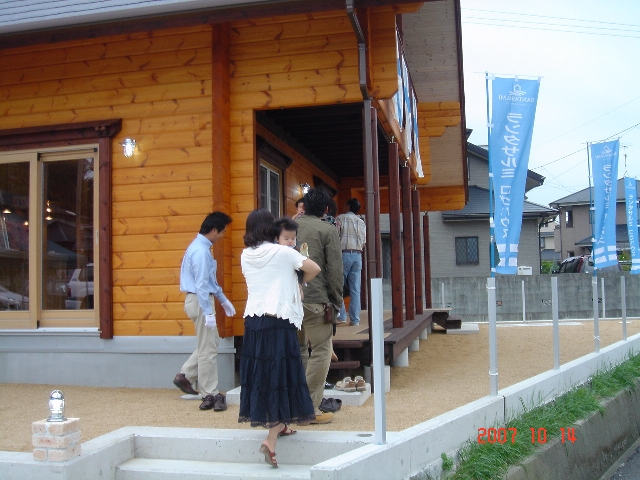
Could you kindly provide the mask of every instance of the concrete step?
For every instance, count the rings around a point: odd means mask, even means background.
[[[278,468],[274,468],[264,462],[264,456],[256,451],[254,455],[247,452],[247,463],[225,462],[213,462],[186,460],[176,460],[135,458],[120,465],[116,468],[116,480],[174,480],[178,478],[182,480],[209,480],[214,479],[237,480],[257,478],[266,478],[300,480],[310,480],[310,471],[311,465],[293,465],[281,464]]]
[[[264,463],[264,456],[257,451],[268,432],[263,429],[231,430],[178,428],[166,429],[148,429],[143,433],[135,436],[133,458],[234,463],[242,464],[252,460]],[[373,439],[371,433],[357,432],[338,432],[314,431],[309,427],[304,427],[306,431],[299,430],[296,435],[289,437],[280,437],[277,444],[278,462],[289,465],[306,464],[315,465],[370,443]]]

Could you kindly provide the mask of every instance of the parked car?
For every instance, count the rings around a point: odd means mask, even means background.
[[[592,274],[594,269],[594,265],[590,255],[583,255],[581,256],[570,257],[561,262],[557,273],[588,273]],[[600,272],[618,272],[622,270],[620,264],[616,263],[615,265],[610,266],[599,269]]]
[[[29,298],[20,294],[10,291],[5,287],[0,285],[0,310],[28,310],[29,306]]]
[[[94,307],[94,271],[93,264],[87,264],[85,268],[81,268],[75,269],[67,285],[67,299],[64,306],[68,309],[89,309]]]
[[[562,261],[559,268],[557,273],[593,273],[593,262],[590,255],[584,255],[578,256],[570,257]]]

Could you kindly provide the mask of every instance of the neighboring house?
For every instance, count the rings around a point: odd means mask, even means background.
[[[370,226],[380,213],[395,212],[400,192],[419,198],[413,207],[405,202],[406,212],[463,208],[468,198],[459,1],[356,0],[356,8],[350,1],[254,0],[129,0],[90,0],[67,2],[0,0],[0,283],[9,293],[0,308],[0,382],[49,383],[119,386],[167,386],[195,344],[193,323],[186,317],[179,282],[180,260],[207,213],[223,209],[234,218],[223,240],[215,245],[219,281],[239,313],[228,319],[219,308],[217,318],[221,338],[221,388],[233,388],[234,338],[244,335],[242,314],[247,293],[240,266],[246,217],[254,208],[268,208],[276,215],[292,215],[304,183],[331,191],[341,206],[351,197],[361,198]],[[366,241],[374,252],[380,250],[379,229],[371,230]]]
[[[560,212],[560,221],[555,230],[554,242],[556,250],[560,255],[562,259],[591,253],[592,245],[592,216],[590,215],[591,189],[587,188],[550,203],[550,207],[557,208]],[[617,184],[616,213],[616,245],[619,251],[629,250],[628,230],[626,224],[624,185],[624,179],[618,179]],[[636,189],[640,182],[636,180]]]
[[[555,221],[550,221],[541,225],[540,230],[540,255],[541,261],[560,261],[561,259],[560,253],[555,251],[555,243],[554,238],[555,230],[558,226],[557,220]]]
[[[429,223],[431,258],[431,278],[439,278],[483,276],[490,276],[490,238],[489,215],[488,164],[488,152],[485,148],[468,143],[467,150],[469,181],[469,201],[463,209],[438,212],[429,212]],[[541,236],[539,232],[541,226],[550,222],[557,216],[558,211],[524,200],[523,214],[518,256],[518,267],[530,267],[533,274],[540,273],[541,249]],[[525,192],[543,184],[545,178],[528,169]]]

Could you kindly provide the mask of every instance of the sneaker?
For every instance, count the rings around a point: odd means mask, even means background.
[[[213,407],[214,411],[223,411],[227,409],[226,398],[224,394],[218,393],[218,394],[214,396],[214,403]]]
[[[329,390],[334,388],[335,386],[334,384],[327,382],[325,382],[325,384],[324,389],[325,389]]]
[[[329,423],[333,420],[334,414],[329,412],[325,412],[327,413],[320,413],[316,414],[316,418],[309,423],[313,424],[325,424]]]

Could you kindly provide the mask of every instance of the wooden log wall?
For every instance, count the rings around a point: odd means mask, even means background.
[[[246,286],[240,270],[240,255],[244,246],[242,238],[247,215],[256,206],[255,183],[255,156],[253,140],[257,132],[253,110],[362,102],[358,76],[358,57],[357,40],[345,11],[317,13],[231,23],[230,38],[231,74],[231,181],[232,211],[233,300],[238,311],[243,311],[246,298]],[[294,164],[287,170],[285,192],[287,213],[293,212],[293,204],[300,196],[299,183],[312,183],[310,163],[294,159]],[[372,78],[371,89],[379,91],[388,86],[374,83],[388,81],[382,74]],[[233,329],[235,335],[242,334],[242,317],[234,318]],[[390,9],[386,14],[395,19],[395,13]],[[388,62],[395,66],[395,55]],[[295,152],[282,150],[291,157]],[[278,139],[266,138],[272,142]],[[336,185],[332,180],[326,183]]]
[[[122,132],[114,139],[112,160],[113,292],[114,335],[181,335],[194,333],[193,325],[183,312],[184,295],[179,292],[179,269],[184,250],[195,236],[205,215],[212,210],[212,29],[209,25],[18,48],[0,52],[0,129],[89,121],[97,119],[122,118]],[[138,145],[132,159],[125,158],[119,145],[126,137],[134,138]]]
[[[214,209],[228,210],[234,221],[215,254],[223,274],[220,280],[239,312],[235,319],[219,321],[221,335],[242,335],[246,286],[239,267],[246,216],[256,207],[255,110],[359,102],[363,102],[358,79],[358,51],[356,38],[345,11],[336,11],[236,22],[223,27],[204,25],[16,48],[0,52],[0,129],[89,121],[97,119],[122,118],[122,131],[113,141],[112,175],[113,329],[114,335],[193,335],[193,325],[183,312],[184,295],[179,292],[179,269],[184,250],[194,238],[205,215]],[[389,57],[393,9],[381,9],[370,16],[371,27],[387,33],[372,47],[373,72],[369,91],[388,93],[392,88],[391,72],[395,72],[395,54]],[[288,214],[299,196],[298,183],[312,183],[313,174],[332,185],[336,184],[300,157],[286,173],[286,207]],[[134,138],[138,143],[132,159],[123,157],[119,144],[125,138]],[[229,83],[218,77],[227,71],[221,60],[228,54]],[[218,179],[223,169],[229,176]],[[229,166],[221,169],[216,161]]]

